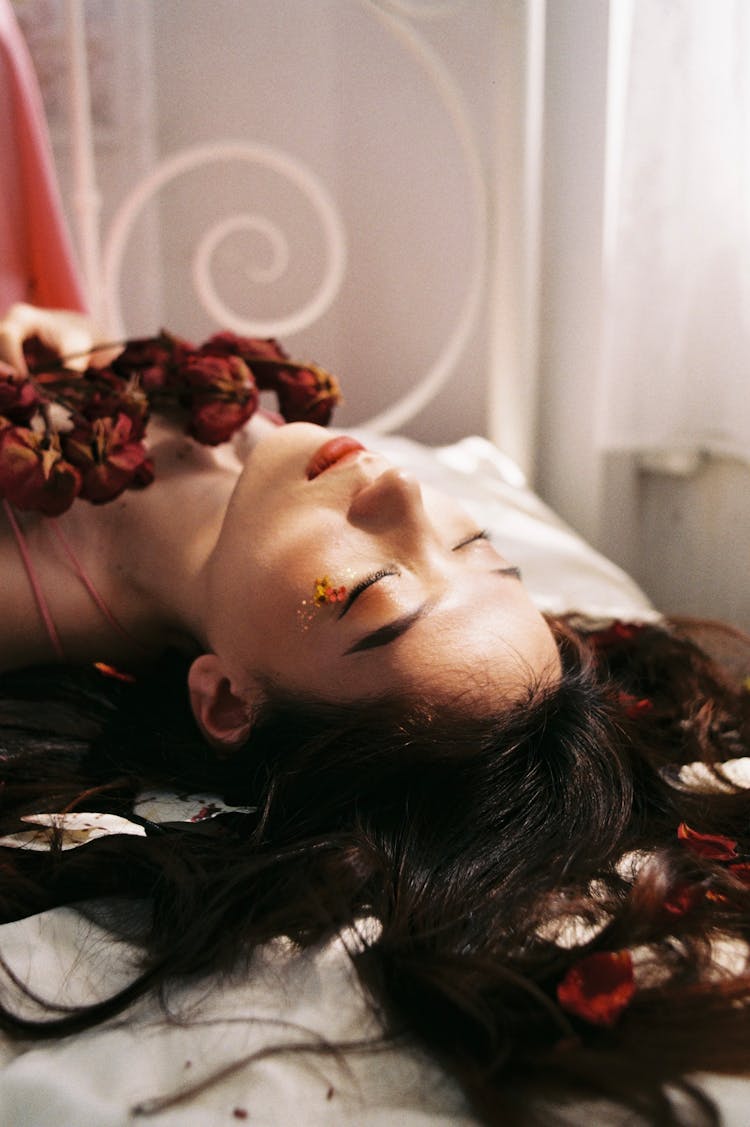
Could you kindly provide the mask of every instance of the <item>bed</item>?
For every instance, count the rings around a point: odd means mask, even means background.
[[[295,1054],[272,1056],[236,1068],[246,1057],[274,1044],[364,1039],[377,1028],[355,984],[345,950],[357,937],[348,935],[312,955],[299,957],[279,942],[254,960],[252,967],[226,982],[199,981],[169,992],[167,1017],[157,1002],[141,1005],[123,1022],[47,1045],[3,1043],[0,1079],[0,1122],[10,1125],[94,1124],[98,1127],[122,1127],[139,1107],[155,1124],[205,1125],[243,1119],[264,1125],[313,1124],[413,1125],[472,1124],[458,1092],[420,1052],[405,1045],[371,1054],[345,1053],[341,1059]],[[508,557],[519,564],[538,602],[552,613],[585,608],[602,618],[651,619],[657,614],[632,581],[554,516],[526,484],[518,466],[483,437],[473,436],[440,447],[359,431],[367,440],[435,486],[463,501],[503,545]],[[0,928],[0,950],[15,974],[44,997],[60,1002],[88,999],[127,980],[131,952],[126,941],[113,942],[93,918],[65,907]],[[145,794],[138,812],[154,821],[196,817],[209,803],[218,809],[215,795],[173,796]],[[159,1111],[159,1100],[192,1089],[195,1083],[226,1068],[229,1074],[190,1099]]]
[[[47,102],[64,196],[78,202],[71,216],[91,307],[110,335],[151,333],[161,325],[197,339],[219,326],[252,335],[276,335],[341,374],[348,403],[335,421],[465,504],[518,567],[540,608],[553,614],[581,612],[599,619],[656,620],[659,614],[630,577],[584,542],[533,491],[534,390],[520,304],[508,286],[511,268],[521,290],[534,258],[533,191],[520,201],[519,182],[533,176],[533,91],[537,5],[394,0],[308,5],[300,0],[256,0],[250,5],[162,0],[152,7],[135,1],[88,7],[88,42],[82,4],[68,3],[66,52],[72,75],[73,134],[64,133],[62,114]],[[277,1046],[358,1040],[377,1033],[377,1024],[358,991],[346,955],[353,933],[302,957],[279,940],[225,981],[195,980],[172,988],[165,1003],[142,1002],[122,1019],[58,1042],[0,1043],[0,1121],[10,1127],[76,1124],[116,1127],[139,1121],[200,1126],[246,1120],[255,1124],[467,1125],[473,1123],[459,1093],[434,1064],[409,1044],[335,1056],[266,1051]],[[64,907],[0,928],[0,949],[11,972],[47,1001],[80,1003],[127,980],[134,950],[125,935],[115,940],[90,911]],[[152,818],[196,817],[216,796],[144,794],[141,811]],[[748,1086],[740,1080],[710,1080],[730,1127],[747,1127]],[[127,137],[132,85],[155,51],[170,73],[153,72],[133,118],[144,125],[144,136]],[[197,42],[211,82],[197,90],[190,55]],[[215,102],[216,73],[233,75],[231,101]],[[126,61],[107,54],[127,34],[130,47]],[[34,4],[16,4],[33,37]],[[532,234],[520,246],[512,227],[527,220]],[[506,63],[497,83],[479,80]],[[48,81],[66,84],[66,68]]]

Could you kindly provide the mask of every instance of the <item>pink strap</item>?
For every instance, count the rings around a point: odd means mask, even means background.
[[[75,554],[69,542],[54,518],[49,518],[49,523],[56,537],[67,555],[76,574],[103,616],[111,626],[130,642],[135,641],[116,618],[109,609]]]
[[[3,507],[15,538],[37,607],[54,650],[59,659],[64,660],[64,651],[47,602],[34,566],[25,536],[7,499],[3,499]],[[69,542],[54,518],[48,518],[48,522],[61,546],[66,554],[77,576],[101,614],[111,626],[132,644],[140,645],[114,616],[81,564]]]
[[[31,558],[26,539],[7,500],[3,498],[3,506],[8,520],[16,540],[23,564],[27,574],[33,595],[43,622],[55,652],[60,659],[64,659],[64,653],[59,636],[54,623]]]

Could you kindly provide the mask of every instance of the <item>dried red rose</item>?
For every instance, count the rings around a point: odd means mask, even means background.
[[[0,431],[0,494],[18,509],[38,511],[47,516],[59,516],[69,508],[81,490],[81,474],[63,457],[57,435],[38,434],[28,428],[6,427]]]
[[[320,367],[312,364],[303,366],[290,364],[288,355],[274,338],[261,339],[241,337],[231,332],[221,332],[211,337],[199,349],[203,355],[240,357],[250,368],[260,391],[273,390],[278,396],[280,412],[287,422],[306,421],[327,425],[334,407],[341,399],[340,387],[334,377]]]
[[[324,426],[329,422],[334,408],[341,400],[341,392],[338,382],[332,375],[316,365],[311,365],[304,367],[286,367],[279,370],[274,387],[278,397],[280,412],[287,422],[305,421]]]
[[[113,499],[125,488],[145,487],[154,479],[154,467],[142,443],[151,407],[159,409],[179,407],[188,412],[186,431],[203,444],[216,445],[229,439],[258,408],[259,389],[276,391],[280,403],[278,422],[307,420],[325,425],[341,395],[335,378],[316,366],[295,364],[276,340],[240,337],[231,332],[217,333],[198,348],[162,330],[159,336],[128,341],[119,356],[108,366],[80,371],[66,369],[64,360],[35,337],[25,341],[25,355],[34,375],[27,376],[0,365],[0,431],[12,431],[0,475],[8,484],[4,495],[17,497],[19,506],[50,513],[64,511],[74,495],[99,503]]]
[[[629,1004],[635,992],[632,958],[628,951],[598,952],[585,957],[571,967],[556,989],[559,1003],[564,1010],[594,1025],[611,1026]]]
[[[190,410],[189,433],[201,443],[215,445],[225,441],[253,415],[258,405],[258,391],[250,369],[240,357],[234,355],[222,356],[206,354],[193,354],[185,359],[178,368],[182,389],[181,400]]]
[[[194,350],[191,344],[163,330],[158,337],[134,339],[127,341],[123,350],[112,363],[112,369],[118,375],[126,379],[137,375],[141,385],[146,392],[156,392],[170,386],[176,369]]]
[[[257,391],[254,379],[247,365],[240,357],[232,355],[220,356],[196,352],[188,356],[180,363],[178,373],[183,390],[190,396],[206,394],[216,397],[222,395],[226,397],[245,395]]]
[[[694,830],[683,821],[678,827],[677,835],[680,840],[691,852],[700,857],[713,860],[724,861],[734,860],[737,855],[737,842],[723,835],[703,834]]]
[[[148,459],[147,451],[139,440],[134,439],[134,428],[132,420],[121,412],[115,419],[103,418],[78,423],[69,434],[63,436],[64,449],[69,460],[81,470],[82,480],[80,496],[94,503],[103,503],[114,499],[130,486],[139,470]]]
[[[289,356],[274,338],[251,338],[239,336],[229,331],[223,331],[212,336],[202,344],[199,351],[205,355],[225,356],[234,355],[244,360],[253,370],[258,386],[261,390],[272,390],[275,385],[273,374],[269,367],[268,374],[264,375],[264,365],[259,363],[257,373],[253,365],[253,361],[268,361],[276,363],[288,361]]]
[[[125,381],[109,369],[89,369],[86,373],[82,394],[79,398],[78,409],[83,417],[91,421],[97,418],[115,418],[121,413],[129,417],[133,425],[132,439],[143,438],[149,414],[149,401],[136,376]]]
[[[23,424],[29,422],[41,402],[40,396],[34,384],[28,377],[17,372],[7,364],[0,362],[0,413],[14,423]]]
[[[197,441],[204,445],[214,446],[228,441],[253,413],[246,405],[218,400],[209,400],[194,405],[191,411],[188,432]]]

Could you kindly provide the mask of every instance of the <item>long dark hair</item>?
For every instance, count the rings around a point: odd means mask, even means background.
[[[1,919],[10,920],[51,906],[98,897],[148,897],[153,907],[144,930],[142,972],[132,985],[106,1002],[37,1024],[0,1008],[0,1025],[19,1036],[55,1036],[94,1024],[172,976],[230,967],[239,954],[282,934],[306,948],[369,916],[379,925],[351,956],[389,1035],[414,1035],[461,1083],[476,1114],[487,1123],[551,1121],[554,1101],[597,1095],[631,1107],[649,1123],[716,1122],[710,1102],[681,1077],[694,1068],[738,1069],[750,1061],[750,974],[714,982],[711,936],[750,938],[750,890],[742,870],[685,847],[678,826],[734,840],[738,858],[750,853],[750,795],[730,786],[709,797],[674,786],[674,765],[699,759],[715,764],[750,750],[749,694],[726,683],[694,645],[662,627],[610,627],[587,642],[558,622],[564,676],[556,686],[530,685],[524,700],[479,719],[459,697],[448,707],[390,698],[352,707],[276,698],[262,713],[244,750],[221,760],[201,740],[188,709],[184,660],[173,655],[129,685],[88,670],[52,669],[7,675],[0,683],[3,752],[0,830],[18,829],[18,815],[45,810],[98,809],[127,814],[142,787],[157,784],[182,792],[211,790],[251,813],[228,813],[205,823],[152,826],[146,837],[107,837],[70,852],[2,850]],[[594,1024],[559,1004],[558,988],[568,973],[592,953],[641,952],[637,991],[617,1022]],[[677,1081],[690,1099],[678,1112],[665,1087]]]

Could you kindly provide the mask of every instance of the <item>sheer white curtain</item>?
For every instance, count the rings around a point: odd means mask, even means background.
[[[612,0],[605,238],[605,309],[604,360],[599,437],[605,447],[639,450],[706,450],[750,460],[750,4],[745,0]]]

